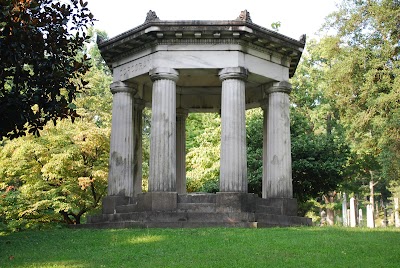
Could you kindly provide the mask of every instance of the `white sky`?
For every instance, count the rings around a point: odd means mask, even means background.
[[[225,0],[198,0],[194,1],[186,0],[182,1],[174,0],[145,0],[141,1],[129,0],[86,0],[89,2],[88,6],[98,21],[95,24],[95,28],[106,31],[109,37],[113,37],[144,23],[148,10],[153,10],[161,20],[233,20],[237,18],[242,10],[247,9],[250,13],[252,22],[266,28],[271,29],[271,23],[281,21],[280,33],[292,38],[297,39],[303,34],[307,34],[308,38],[312,37],[321,26],[326,16],[336,9],[335,3],[339,0]]]

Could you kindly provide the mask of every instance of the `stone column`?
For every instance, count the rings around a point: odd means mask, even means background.
[[[266,94],[268,94],[268,109],[266,115],[267,119],[266,126],[266,151],[264,155],[266,159],[264,168],[262,187],[262,194],[263,198],[292,198],[293,193],[292,186],[291,148],[290,130],[289,105],[289,94],[291,90],[291,84],[285,81],[273,83],[273,86],[266,90]]]
[[[186,194],[186,119],[188,115],[188,110],[179,108],[181,109],[177,109],[176,116],[176,174],[176,186],[178,194]]]
[[[134,134],[134,196],[142,192],[142,160],[143,162],[142,153],[142,147],[143,115],[143,111],[145,104],[144,100],[140,99],[135,99],[134,102],[135,107],[134,112],[134,127],[135,125]]]
[[[262,178],[265,178],[266,178],[267,174],[266,175],[267,157],[267,138],[268,130],[267,132],[268,126],[267,121],[268,115],[268,98],[265,99],[264,98],[260,104],[263,111],[263,153],[262,157],[263,163],[262,161],[263,166],[262,173]],[[266,190],[264,190],[266,184],[263,179],[262,186],[262,198],[267,198],[267,194]]]
[[[222,81],[221,106],[221,148],[220,171],[220,192],[232,192],[247,193],[248,186],[247,179],[247,166],[246,143],[245,107],[245,81],[247,78],[247,69],[240,67],[224,68],[219,73],[220,80]]]
[[[110,143],[110,157],[109,164],[108,187],[108,196],[122,196],[133,197],[134,193],[133,181],[134,161],[134,146],[133,133],[134,129],[133,110],[133,96],[136,90],[124,82],[113,82],[110,87],[113,94],[112,121],[112,127]]]
[[[155,68],[150,71],[150,75],[153,82],[152,97],[152,113],[151,124],[150,147],[150,163],[149,186],[149,192],[176,192],[176,82],[178,79],[178,72],[170,68]]]

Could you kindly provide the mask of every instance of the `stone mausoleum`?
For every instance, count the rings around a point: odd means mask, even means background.
[[[234,20],[201,21],[193,20],[164,21],[159,19],[154,11],[149,11],[144,24],[108,40],[97,42],[102,55],[113,72],[113,82],[110,87],[113,95],[112,125],[108,185],[108,196],[104,197],[102,214],[88,218],[88,226],[101,227],[183,227],[228,226],[255,227],[310,225],[311,219],[296,216],[298,203],[292,197],[292,182],[289,101],[291,86],[288,81],[294,74],[305,44],[305,35],[296,40],[254,24],[251,20],[249,12],[245,10]],[[220,191],[215,194],[186,193],[185,148],[185,124],[188,114],[194,112],[213,112],[221,114]],[[245,110],[260,107],[264,110],[263,141],[263,165],[262,198],[248,192],[246,144]],[[151,108],[150,153],[148,192],[142,194],[142,112],[145,107]]]

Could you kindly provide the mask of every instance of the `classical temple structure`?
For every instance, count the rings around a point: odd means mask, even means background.
[[[295,40],[252,23],[249,12],[244,10],[236,20],[212,21],[162,21],[150,10],[144,24],[108,40],[97,42],[102,55],[113,72],[113,82],[110,87],[113,95],[112,125],[108,185],[108,194],[103,201],[103,214],[88,218],[88,226],[103,227],[174,227],[229,226],[262,227],[277,226],[311,225],[310,219],[297,217],[297,202],[292,197],[291,148],[290,136],[289,97],[291,86],[288,81],[294,74],[305,44],[305,36]],[[195,193],[186,193],[185,148],[185,126],[187,114],[192,112],[215,112],[221,114],[220,192],[215,194]],[[248,192],[245,111],[260,106],[264,111],[264,121],[262,198]],[[145,106],[152,110],[150,142],[150,172],[147,192],[142,194],[142,112]]]

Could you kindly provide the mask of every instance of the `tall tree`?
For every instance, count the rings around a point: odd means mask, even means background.
[[[58,0],[0,0],[0,115],[0,140],[4,137],[13,138],[26,135],[28,132],[38,135],[40,131],[47,122],[69,117],[73,120],[77,115],[73,102],[77,93],[85,87],[86,83],[81,77],[89,68],[89,62],[85,55],[79,54],[88,38],[86,34],[86,27],[92,24],[93,16],[87,8],[87,2],[75,0],[64,1]]]
[[[333,101],[339,112],[341,120],[345,126],[347,139],[351,144],[355,157],[354,161],[360,169],[354,173],[368,182],[372,171],[376,178],[381,178],[381,182],[398,181],[400,174],[399,164],[400,158],[400,47],[399,43],[400,35],[400,2],[391,0],[365,0],[359,1],[343,0],[337,12],[330,15],[324,29],[333,34],[323,37],[315,51],[319,58],[320,65],[323,69],[326,83],[326,95]]]

